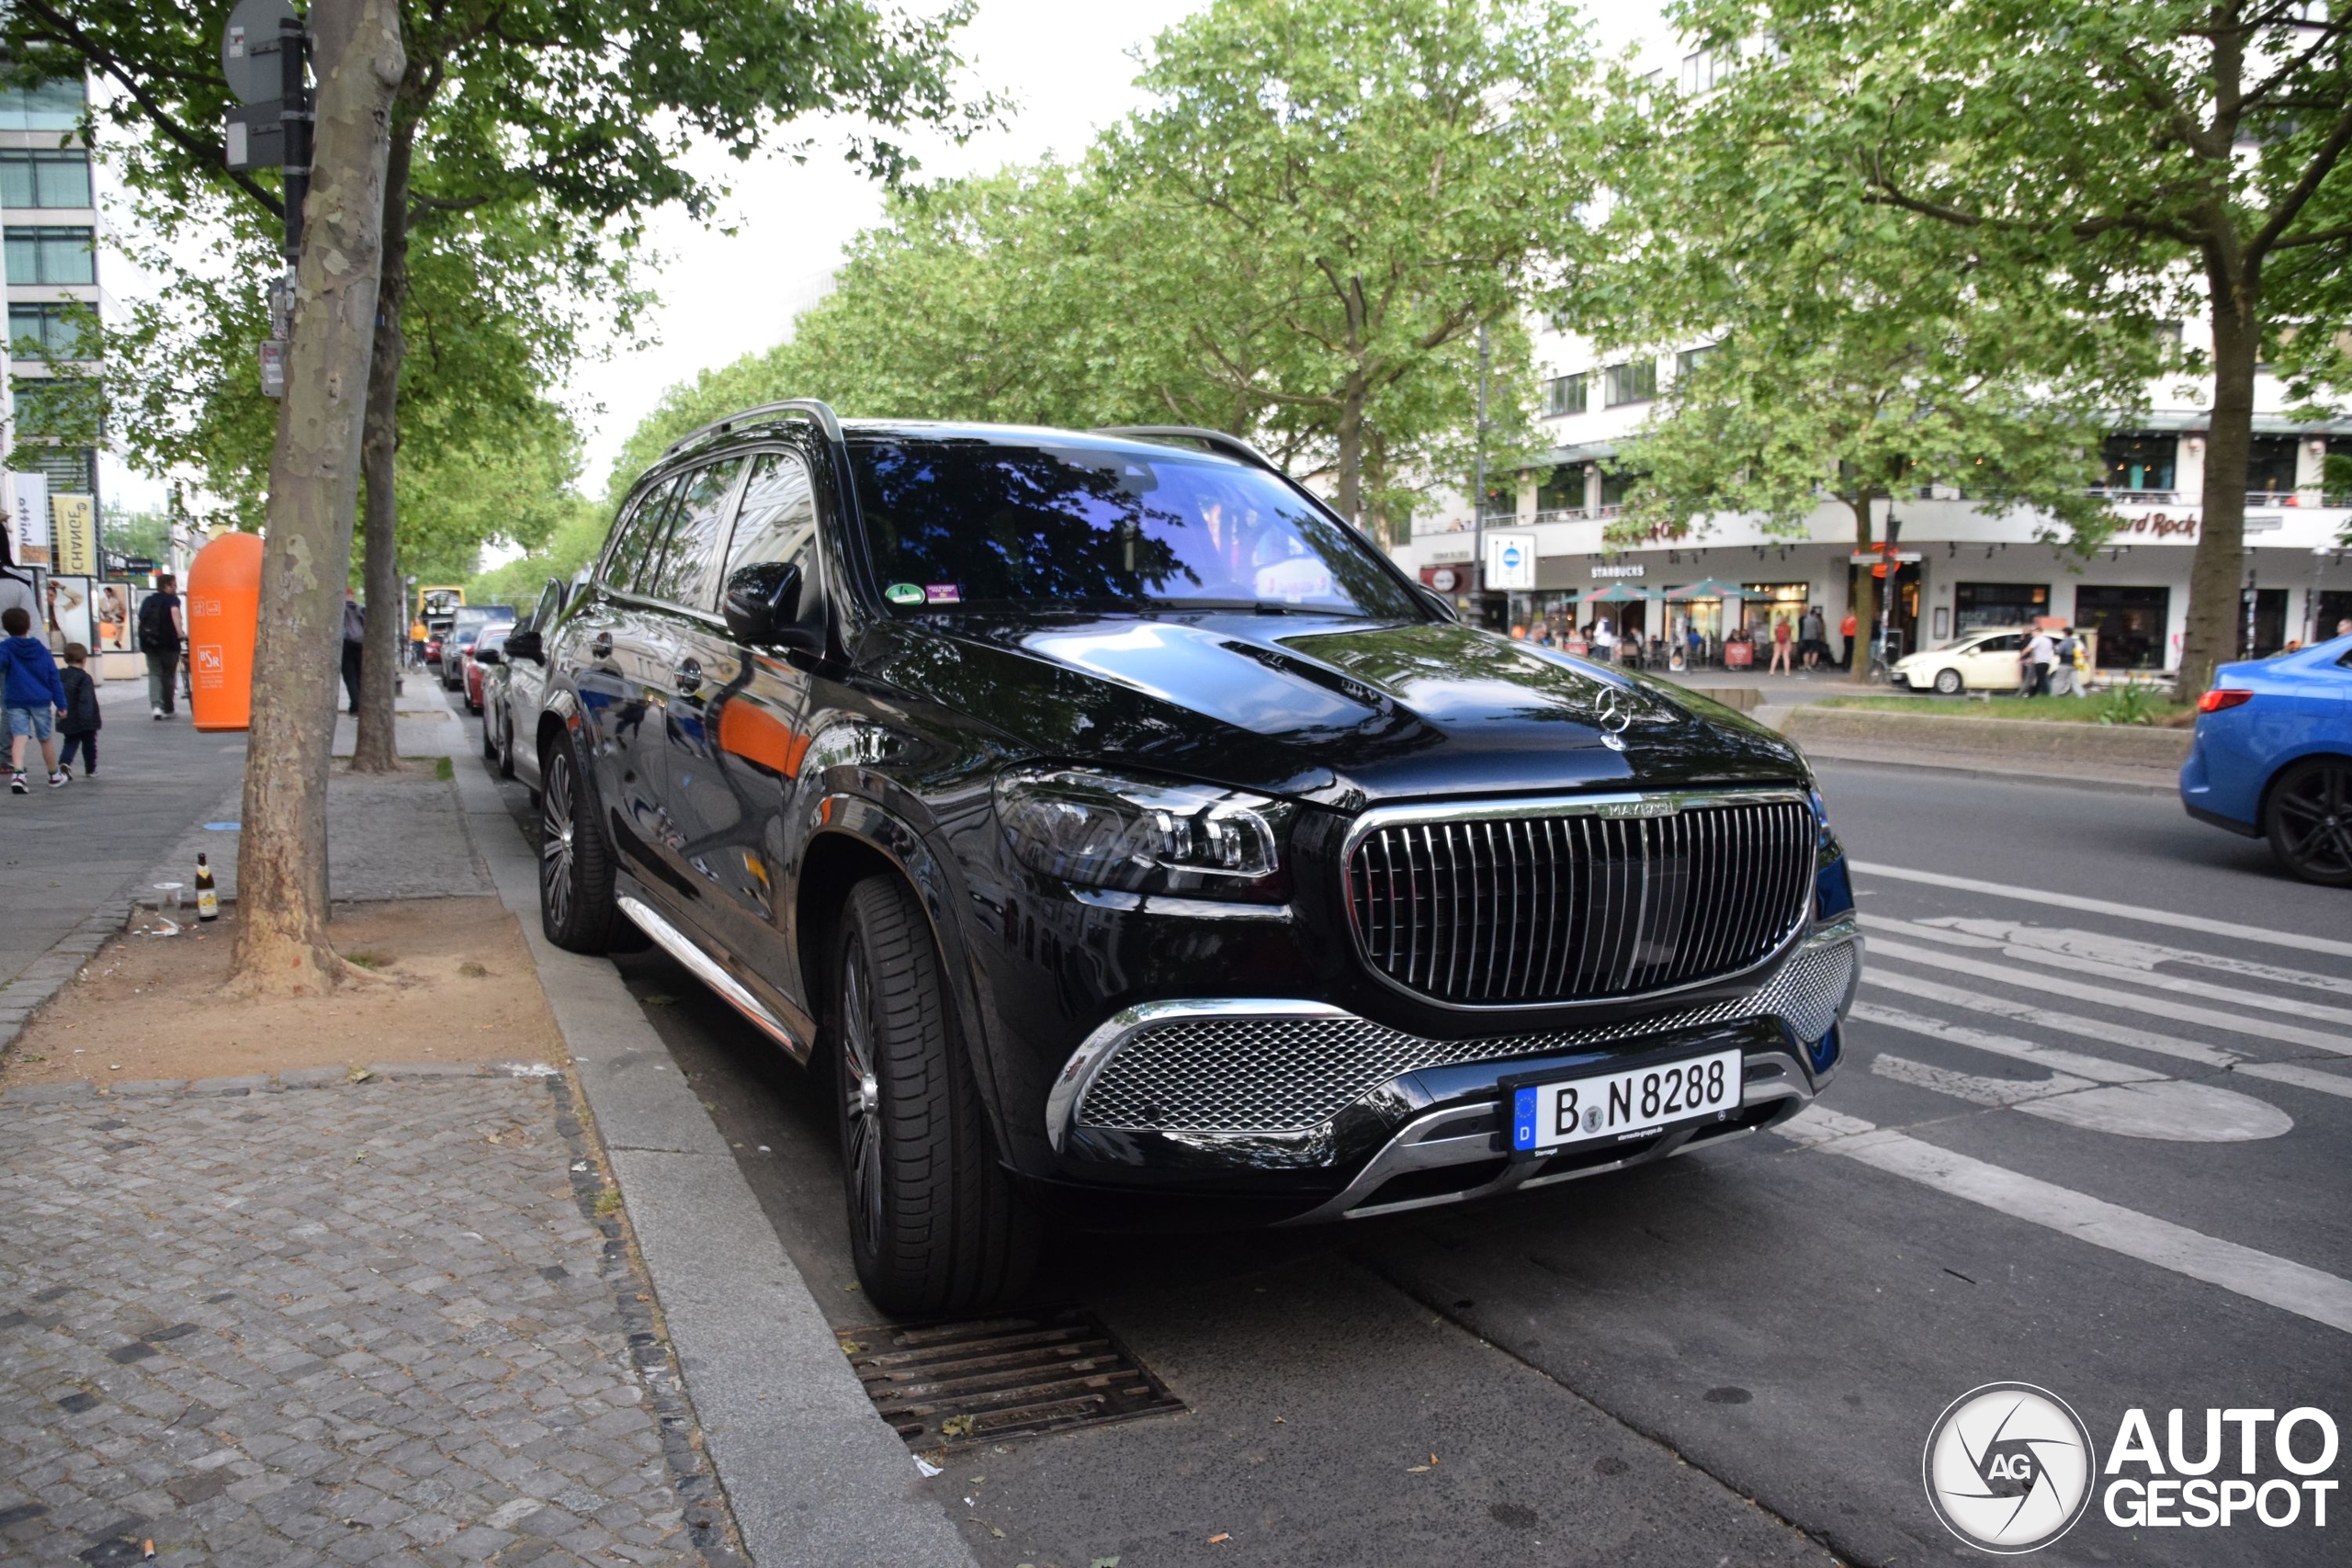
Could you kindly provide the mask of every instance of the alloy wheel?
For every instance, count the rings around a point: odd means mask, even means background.
[[[2281,783],[2273,803],[2273,819],[2281,855],[2302,875],[2313,881],[2335,883],[2352,881],[2352,766],[2325,763],[2303,768]]]
[[[575,823],[575,793],[570,760],[560,751],[548,761],[542,793],[541,851],[541,888],[543,903],[553,923],[560,927],[568,919],[571,912]]]
[[[883,1200],[882,1146],[877,1081],[874,1070],[876,1029],[871,1011],[871,988],[863,945],[853,936],[844,947],[842,970],[841,1054],[838,1090],[842,1098],[844,1119],[844,1159],[853,1216],[869,1257],[880,1251]]]

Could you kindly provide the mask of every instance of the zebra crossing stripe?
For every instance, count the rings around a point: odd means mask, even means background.
[[[2211,1068],[2226,1068],[2244,1059],[2240,1053],[2139,1029],[2127,1024],[2045,1009],[2025,1001],[1949,987],[1925,977],[1887,969],[1878,962],[1885,950],[1875,945],[1860,977],[1863,984],[1898,992],[1909,999],[1939,1002],[2101,1042],[2181,1059]]]
[[[2301,998],[2280,997],[2058,953],[2036,946],[2010,943],[1961,931],[1864,914],[1860,921],[1867,931],[1886,931],[1945,945],[1996,952],[2011,960],[2164,991],[2321,1021],[2352,1025],[2352,1010],[2326,1006]]]
[[[2352,1055],[2352,1039],[2265,1020],[2195,1007],[2187,1003],[2080,983],[2059,976],[1913,946],[1883,937],[1872,938],[1870,950],[1873,958],[1882,955],[2001,983],[2212,1027],[2243,1035],[2310,1047],[2337,1055]]]
[[[2105,1249],[2214,1286],[2345,1332],[2352,1333],[2352,1281],[1929,1144],[1921,1139],[1815,1106],[1775,1130],[1813,1149],[1837,1155]]]
[[[1864,876],[1915,883],[2010,898],[2039,907],[2064,908],[2108,915],[2134,921],[2352,959],[2352,942],[2296,932],[2279,931],[2202,917],[1876,863],[1850,862],[1852,871]]]
[[[2288,1063],[2239,1062],[2231,1069],[2234,1072],[2352,1100],[2352,1079],[2316,1068]]]

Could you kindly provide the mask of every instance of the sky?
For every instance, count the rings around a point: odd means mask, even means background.
[[[641,324],[653,340],[647,347],[616,344],[608,356],[583,360],[558,396],[578,415],[587,442],[583,489],[600,494],[619,447],[669,385],[784,340],[793,312],[810,302],[848,241],[882,217],[881,187],[842,161],[847,127],[815,118],[801,128],[816,141],[803,164],[778,157],[739,165],[712,151],[697,167],[733,187],[718,221],[707,227],[669,212],[650,223],[648,242],[662,259],[643,277],[661,300]],[[1011,100],[1004,124],[957,146],[938,136],[913,141],[926,177],[952,176],[1082,152],[1097,131],[1145,103],[1133,84],[1139,52],[1164,28],[1205,6],[1206,0],[982,0],[959,39],[971,88]],[[1614,50],[1657,28],[1657,0],[1600,0],[1589,6],[1602,49]],[[134,509],[161,504],[162,487],[107,457],[103,480],[111,498]],[[117,255],[101,264],[113,299],[136,299],[152,286]]]

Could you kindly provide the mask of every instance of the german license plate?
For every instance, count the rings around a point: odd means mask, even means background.
[[[1743,1053],[1731,1049],[1696,1057],[1559,1080],[1519,1084],[1511,1087],[1511,1153],[1521,1156],[1543,1156],[1577,1145],[1642,1138],[1686,1122],[1716,1121],[1741,1105]]]

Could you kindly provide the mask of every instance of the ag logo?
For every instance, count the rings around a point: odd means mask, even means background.
[[[1596,721],[1601,731],[1601,741],[1606,748],[1622,752],[1624,749],[1622,734],[1631,726],[1632,715],[1630,701],[1614,687],[1605,687],[1596,702]]]
[[[2058,1540],[2080,1519],[2090,1500],[2096,1457],[2087,1428],[2069,1406],[2048,1391],[2023,1382],[1997,1382],[1973,1389],[1949,1406],[1930,1429],[1922,1463],[1928,1499],[1940,1523],[1965,1542],[1989,1553],[2016,1554],[2034,1551]]]

